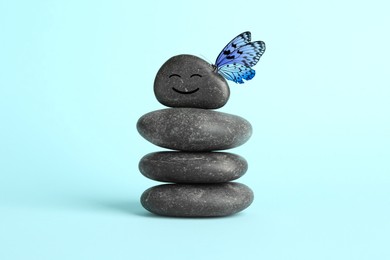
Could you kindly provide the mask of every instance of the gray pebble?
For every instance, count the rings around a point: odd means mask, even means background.
[[[247,162],[243,157],[231,153],[217,152],[193,153],[187,152],[155,152],[144,156],[139,163],[139,171],[145,176],[156,181],[182,183],[217,183],[226,182],[240,178],[247,170],[248,166]]]
[[[164,105],[171,107],[188,107],[210,109],[214,109],[219,108],[225,105],[229,98],[230,92],[227,82],[220,74],[215,71],[209,63],[202,59],[192,55],[179,55],[171,58],[162,65],[156,76],[154,84],[154,90],[157,100]]]
[[[241,117],[225,113],[202,109],[190,108],[171,108],[151,112],[142,116],[137,123],[137,129],[144,138],[154,144],[165,148],[177,150],[197,152],[203,151],[222,150],[237,147],[245,143],[250,137],[252,133],[252,128],[249,122]]]
[[[252,190],[248,187],[240,183],[229,182],[218,184],[166,184],[157,186],[150,188],[143,193],[141,197],[141,203],[144,208],[153,213],[160,215],[178,217],[214,217],[230,215],[241,211],[248,207],[252,202],[254,198]]]

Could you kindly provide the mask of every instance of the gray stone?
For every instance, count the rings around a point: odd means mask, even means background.
[[[157,186],[150,188],[143,193],[141,197],[141,203],[144,208],[153,213],[160,215],[178,217],[214,217],[230,215],[241,211],[248,207],[252,202],[254,198],[252,190],[248,187],[240,183],[229,182],[218,184],[166,184]]]
[[[227,82],[209,63],[202,59],[192,55],[179,55],[171,58],[162,65],[156,76],[154,84],[154,90],[157,100],[162,104],[171,107],[188,107],[210,109],[214,109],[219,108],[225,105],[229,98],[230,92]]]
[[[250,123],[246,120],[238,116],[209,110],[193,108],[171,108],[151,112],[142,116],[137,123],[137,129],[144,138],[154,144],[165,148],[177,150],[197,152],[203,151],[222,150],[237,147],[245,143],[250,137],[252,133],[252,128]]]
[[[144,156],[139,163],[140,172],[145,176],[156,181],[182,183],[218,183],[231,181],[239,178],[247,171],[248,165],[246,160],[242,157],[231,153],[217,152],[193,153],[187,152],[155,152]]]

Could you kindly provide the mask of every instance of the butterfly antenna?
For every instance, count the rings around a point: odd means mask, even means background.
[[[201,54],[199,55],[206,60],[210,65],[210,67],[211,67],[213,71],[217,71],[217,67],[211,62],[210,61],[208,58]]]
[[[205,60],[211,64],[212,64],[214,63],[210,62],[210,60],[206,57],[204,55],[200,54],[201,57],[205,59]]]

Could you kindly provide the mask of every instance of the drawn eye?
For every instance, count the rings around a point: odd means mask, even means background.
[[[181,76],[177,74],[172,74],[168,77],[170,78],[176,76],[176,77],[180,77],[181,79]]]
[[[192,74],[190,77],[190,78],[195,77],[203,77],[199,74]]]

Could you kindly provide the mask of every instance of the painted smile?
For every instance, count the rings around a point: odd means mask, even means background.
[[[197,88],[191,91],[181,91],[173,87],[171,88],[176,92],[180,94],[192,94],[198,91],[200,89],[198,88]]]

